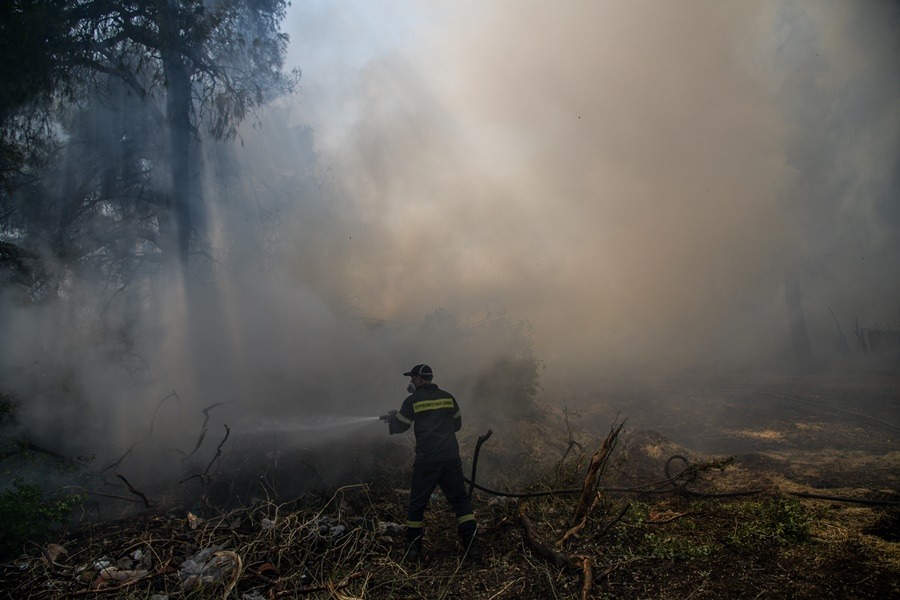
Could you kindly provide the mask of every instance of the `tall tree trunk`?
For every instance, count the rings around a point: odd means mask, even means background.
[[[182,264],[186,264],[189,256],[191,232],[190,190],[191,78],[182,52],[178,23],[177,9],[172,1],[161,0],[159,4],[160,31],[162,42],[161,53],[166,89],[167,156],[171,186],[167,199],[167,231],[161,232],[171,259],[177,258]]]
[[[171,180],[172,184],[171,197],[171,207],[175,222],[175,239],[178,258],[186,265],[189,255],[192,224],[190,206],[191,194],[190,183],[190,107],[191,103],[190,86],[190,78],[183,61],[179,56],[176,60],[166,61],[165,73],[168,84],[167,99],[167,118],[169,129]]]

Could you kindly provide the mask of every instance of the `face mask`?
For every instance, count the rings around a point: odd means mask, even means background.
[[[415,383],[410,382],[407,387],[407,391],[411,394],[415,392],[416,388],[414,384]]]

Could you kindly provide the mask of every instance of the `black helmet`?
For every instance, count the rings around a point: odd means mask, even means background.
[[[433,377],[433,373],[432,369],[429,365],[425,364],[418,364],[413,367],[409,372],[403,373],[403,376],[412,377],[420,377],[426,380],[431,380]]]

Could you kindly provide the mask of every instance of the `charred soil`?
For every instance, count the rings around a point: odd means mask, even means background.
[[[497,425],[495,436],[482,447],[477,482],[498,491],[560,492],[518,499],[476,491],[473,497],[485,559],[476,563],[461,558],[454,517],[440,493],[434,497],[426,518],[425,558],[414,564],[404,562],[403,524],[408,493],[405,470],[383,470],[369,481],[304,495],[284,503],[269,500],[227,512],[195,507],[167,507],[124,520],[75,528],[3,565],[0,589],[10,598],[114,597],[119,598],[336,598],[525,598],[900,598],[900,459],[898,423],[900,388],[895,379],[813,380],[796,378],[736,383],[663,382],[653,385],[614,387],[595,394],[578,411],[544,407],[532,421]],[[588,496],[590,508],[582,527],[572,534],[573,516],[591,459],[621,420],[617,415],[628,417]],[[462,437],[464,464],[470,465],[478,431]],[[876,501],[867,505],[833,498]]]

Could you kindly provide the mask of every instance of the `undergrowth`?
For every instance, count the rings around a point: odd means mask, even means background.
[[[45,497],[38,486],[17,479],[13,483],[13,487],[0,493],[0,557],[8,558],[21,552],[23,544],[28,541],[43,542],[50,536],[52,526],[66,524],[73,509],[85,500],[79,495],[62,495],[55,497]]]

